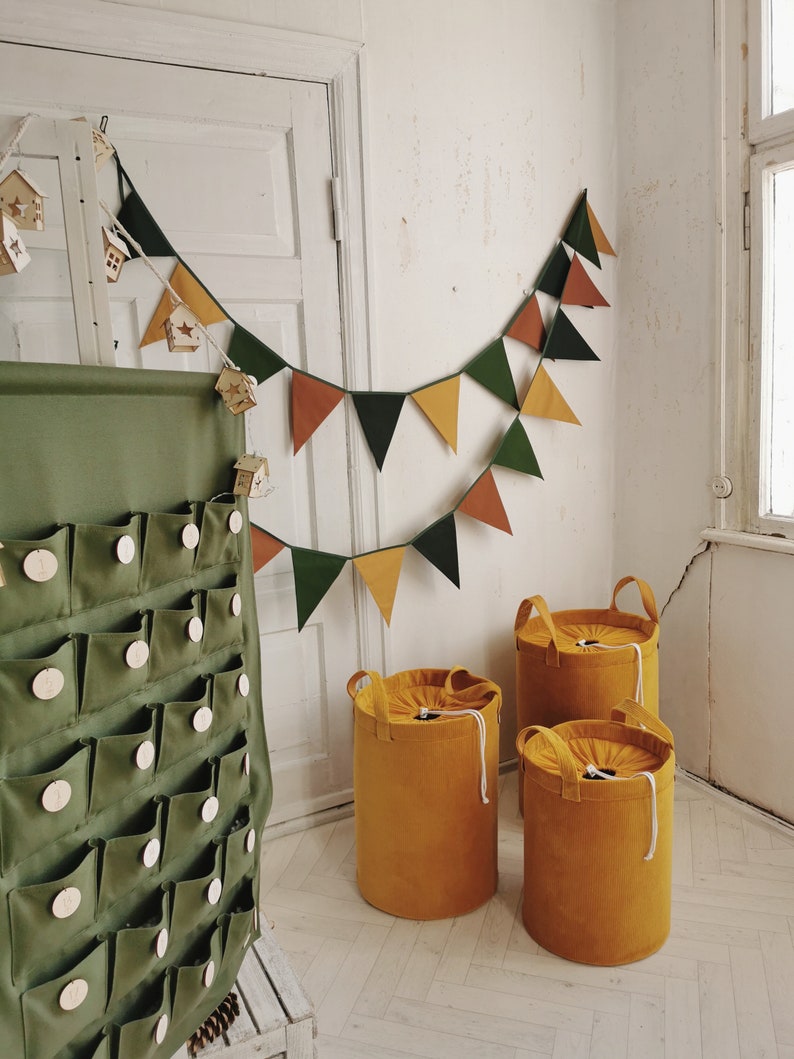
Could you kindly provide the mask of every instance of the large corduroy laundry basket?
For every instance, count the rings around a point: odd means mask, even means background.
[[[598,965],[616,965],[642,959],[659,949],[669,934],[672,876],[673,800],[675,761],[672,732],[656,717],[629,699],[612,710],[612,720],[569,721],[550,729],[533,725],[520,732],[517,742],[524,792],[524,878],[523,921],[532,938],[546,949],[569,960]]]
[[[392,915],[423,920],[446,918],[471,911],[492,897],[497,885],[497,810],[498,726],[502,692],[496,684],[456,666],[452,669],[417,669],[382,678],[377,672],[363,671],[351,676],[347,689],[354,701],[354,787],[358,885],[365,900]],[[372,681],[356,692],[356,684],[365,676]]]

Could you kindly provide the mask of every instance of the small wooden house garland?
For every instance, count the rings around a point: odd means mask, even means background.
[[[265,457],[249,454],[245,454],[238,459],[234,466],[236,474],[233,490],[234,495],[242,495],[254,498],[262,496],[266,479],[269,473],[268,461]]]
[[[215,385],[215,389],[221,396],[226,407],[235,415],[242,413],[256,405],[255,390],[255,381],[243,372],[225,365]]]
[[[0,212],[0,275],[18,273],[29,264],[31,259],[14,223],[4,212]]]
[[[0,207],[11,219],[18,229],[29,230],[44,230],[43,208],[43,200],[48,197],[29,175],[17,168],[0,182]]]
[[[174,308],[164,324],[165,333],[168,347],[171,352],[193,352],[199,347],[200,337],[198,328],[199,322],[198,318],[184,303],[180,303]]]
[[[115,154],[115,150],[104,132],[92,125],[92,136],[95,167],[95,172],[99,172],[110,158]],[[83,122],[87,122],[87,118],[83,117],[79,117],[71,120]]]
[[[110,282],[117,282],[125,261],[130,258],[130,253],[125,241],[113,231],[103,226],[102,228],[106,278]]]

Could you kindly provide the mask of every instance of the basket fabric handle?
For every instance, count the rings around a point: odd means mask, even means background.
[[[627,585],[633,582],[638,586],[640,593],[642,603],[648,616],[654,623],[658,624],[659,620],[657,605],[654,594],[650,586],[643,580],[632,575],[628,575],[620,579],[617,583],[613,591],[612,598],[608,609],[614,611],[618,610],[616,599],[619,592]]]
[[[655,715],[650,712],[634,700],[627,698],[611,709],[611,716],[613,720],[618,720],[621,714],[629,721],[635,723],[640,727],[646,728],[665,741],[674,749],[674,736],[670,729]]]
[[[546,665],[559,668],[560,664],[559,657],[559,649],[557,639],[557,632],[552,615],[543,597],[539,595],[535,595],[524,600],[519,607],[515,623],[515,632],[518,633],[528,620],[534,606],[550,635],[550,639],[547,647],[546,658]]]
[[[580,780],[576,763],[565,741],[553,730],[543,726],[534,725],[524,729],[519,733],[516,742],[522,769],[524,760],[524,748],[530,737],[536,734],[542,735],[554,751],[560,768],[562,783],[561,795],[565,800],[580,801]]]

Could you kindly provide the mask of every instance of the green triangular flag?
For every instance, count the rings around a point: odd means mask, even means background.
[[[533,450],[524,428],[517,418],[506,433],[492,462],[497,465],[541,478],[543,477]]]
[[[464,372],[513,407],[518,409],[518,404],[514,381],[507,358],[503,339],[500,337],[479,354],[465,366]]]
[[[600,359],[593,351],[559,306],[544,344],[543,359],[562,360],[592,360],[599,361]]]
[[[119,211],[118,218],[120,223],[138,243],[147,257],[172,257],[178,255],[156,222],[137,192],[133,189],[126,197]],[[131,258],[139,257],[138,251],[128,242],[128,248]]]
[[[347,557],[291,547],[297,607],[298,631],[302,629],[317,606],[321,601],[348,561]]]
[[[460,587],[456,530],[454,518],[454,514],[450,513],[438,522],[431,526],[410,543],[457,587]]]
[[[537,284],[537,289],[556,298],[560,298],[564,288],[570,266],[570,260],[561,242],[559,242],[548,258],[544,266]]]
[[[243,371],[252,376],[260,383],[271,377],[287,366],[286,362],[263,342],[240,325],[235,324],[227,354],[228,358]]]
[[[587,209],[587,193],[585,189],[582,194],[567,228],[563,236],[563,241],[598,267],[601,268],[600,260]]]
[[[359,392],[351,394],[362,428],[379,470],[381,470],[407,394]]]

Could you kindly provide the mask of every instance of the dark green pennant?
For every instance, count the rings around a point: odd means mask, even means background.
[[[172,257],[178,255],[156,222],[137,192],[133,189],[124,200],[118,215],[119,222],[136,240],[147,257]],[[132,258],[139,257],[138,253],[131,244],[127,244]]]
[[[582,194],[567,228],[563,236],[563,241],[598,267],[601,268],[600,260],[587,209],[587,194],[586,189]]]
[[[479,354],[465,366],[464,372],[514,408],[518,409],[518,404],[514,381],[507,358],[503,338],[500,337]]]
[[[517,418],[506,433],[493,460],[493,464],[511,469],[541,478],[543,477],[529,439],[523,426]]]
[[[227,355],[240,369],[256,378],[257,383],[261,383],[280,371],[287,366],[287,362],[263,342],[240,325],[235,323]]]
[[[544,266],[537,284],[537,289],[556,298],[560,298],[564,288],[570,266],[570,260],[561,242],[559,242],[548,258]]]
[[[450,513],[438,522],[431,526],[410,543],[457,587],[460,587],[457,541],[454,514]]]
[[[407,394],[358,392],[351,395],[366,438],[379,470],[381,470]]]
[[[543,353],[543,359],[561,360],[598,361],[601,360],[593,351],[562,310],[558,307],[545,343]]]
[[[315,609],[321,601],[348,561],[347,557],[291,547],[295,586],[297,609],[298,630],[301,631]]]

